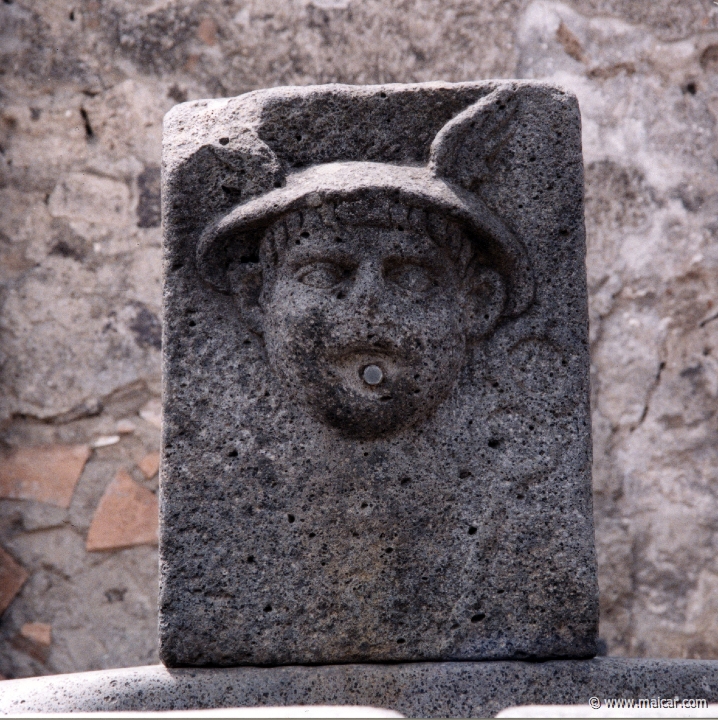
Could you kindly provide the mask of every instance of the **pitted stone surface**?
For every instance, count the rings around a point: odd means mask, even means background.
[[[339,705],[360,705],[390,709],[409,717],[490,717],[510,706],[540,704],[584,705],[589,713],[588,698],[702,698],[713,704],[718,700],[718,661],[599,658],[591,660],[567,660],[538,663],[515,661],[345,665],[313,667],[194,669],[169,669],[159,666],[137,667],[3,682],[0,697],[0,715],[27,712],[90,712],[183,710],[254,706]]]
[[[541,83],[487,83],[279,88],[230,99],[181,104],[166,117],[164,146],[165,304],[161,551],[160,654],[166,665],[315,663],[591,656],[595,650],[597,599],[590,487],[587,318],[579,113],[574,95]]]

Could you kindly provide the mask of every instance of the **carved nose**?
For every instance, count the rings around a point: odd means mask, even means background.
[[[354,291],[354,301],[357,308],[374,315],[381,305],[382,281],[380,268],[375,267],[372,263],[363,267],[358,274]]]
[[[363,374],[363,378],[365,382],[369,385],[373,386],[377,385],[381,383],[383,379],[383,372],[378,366],[374,365],[369,365],[364,368]]]

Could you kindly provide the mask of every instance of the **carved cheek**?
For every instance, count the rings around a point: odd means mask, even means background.
[[[464,310],[462,304],[456,296],[443,293],[441,296],[428,299],[416,304],[412,312],[406,314],[412,326],[413,332],[419,337],[425,337],[430,342],[453,337],[461,338],[465,335],[464,324]]]
[[[323,302],[317,303],[315,298],[307,298],[305,292],[293,298],[286,296],[271,306],[272,326],[273,331],[268,339],[268,349],[270,353],[281,357],[283,363],[290,365],[306,362],[309,358],[317,359],[331,334],[332,325]]]

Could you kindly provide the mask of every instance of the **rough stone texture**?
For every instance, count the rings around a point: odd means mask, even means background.
[[[518,661],[352,665],[270,668],[172,669],[156,666],[5,682],[0,700],[0,713],[82,711],[87,712],[192,709],[272,705],[326,704],[375,706],[397,711],[407,717],[492,717],[508,706],[543,704],[588,705],[589,698],[644,698],[659,697],[702,698],[714,703],[718,700],[718,661],[647,660],[600,658],[580,661],[571,660],[531,663]]]
[[[718,110],[718,8],[706,1],[573,0],[563,5],[519,0],[302,1],[252,0],[215,3],[187,0],[142,4],[128,0],[28,1],[0,2],[2,89],[0,128],[0,278],[2,282],[2,365],[3,441],[12,447],[91,443],[97,436],[117,434],[115,422],[129,416],[139,429],[113,446],[94,450],[78,483],[69,512],[37,501],[0,500],[0,540],[32,575],[0,623],[0,673],[12,676],[154,662],[156,552],[147,546],[112,553],[77,553],[70,575],[54,548],[58,540],[83,549],[87,528],[105,488],[122,466],[153,490],[135,464],[159,448],[156,430],[136,412],[159,393],[160,240],[157,186],[162,115],[176,102],[287,84],[461,81],[493,77],[543,77],[565,84],[577,94],[583,112],[589,288],[592,332],[594,471],[602,635],[610,653],[714,658],[718,652],[715,469],[716,461],[715,302],[715,117]],[[53,623],[53,647],[44,665],[8,644],[25,622]],[[129,208],[118,213],[96,199],[94,179],[116,183],[102,189]],[[90,177],[78,204],[60,194],[78,188],[76,173]],[[120,396],[137,398],[132,408]]]
[[[165,236],[160,656],[167,665],[312,663],[538,657],[586,657],[595,653],[597,602],[590,488],[590,433],[580,125],[575,99],[553,86],[510,83],[287,87],[228,100],[181,105],[164,120],[163,181]]]

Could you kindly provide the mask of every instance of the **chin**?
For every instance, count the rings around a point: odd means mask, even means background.
[[[377,439],[390,436],[404,429],[422,422],[431,416],[448,394],[450,387],[438,398],[430,398],[417,391],[413,382],[395,382],[384,386],[376,392],[369,393],[358,391],[350,386],[341,385],[327,386],[320,389],[315,386],[314,391],[306,397],[308,408],[315,418],[339,431],[345,437],[357,439]]]
[[[284,345],[283,352],[270,354],[270,363],[285,387],[291,400],[303,406],[306,412],[316,420],[337,430],[341,436],[354,439],[383,439],[428,420],[450,394],[455,384],[461,365],[462,353],[449,353],[438,361],[421,355],[409,358],[406,353],[385,349],[352,347],[348,350],[314,353],[302,352],[300,347]],[[366,382],[363,373],[370,365],[379,371],[379,380],[374,383]]]

